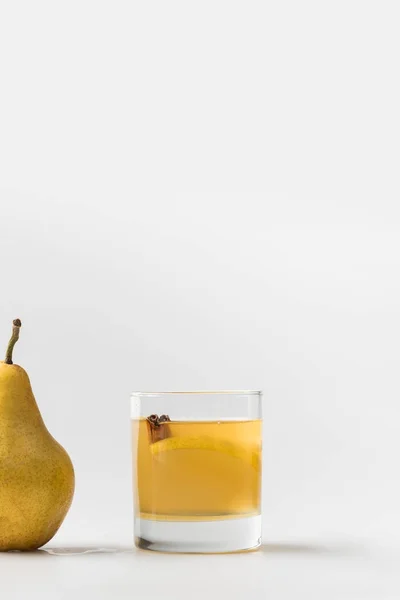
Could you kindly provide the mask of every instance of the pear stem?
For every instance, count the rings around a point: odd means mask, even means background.
[[[13,322],[12,336],[11,337],[7,348],[5,360],[5,363],[11,365],[13,364],[12,357],[13,349],[16,342],[18,341],[19,337],[20,328],[22,324],[20,320],[21,319],[15,319]]]

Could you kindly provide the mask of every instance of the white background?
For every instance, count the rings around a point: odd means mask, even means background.
[[[95,598],[161,597],[187,598],[187,587],[177,585],[184,569],[189,582],[209,568],[221,582],[198,584],[198,597],[271,593],[271,598],[399,598],[399,582],[395,580],[393,552],[400,538],[399,434],[400,290],[400,162],[399,7],[398,1],[151,1],[0,1],[0,337],[5,348],[13,318],[21,317],[23,328],[14,359],[27,369],[49,431],[68,449],[76,469],[77,487],[73,507],[52,545],[129,547],[132,539],[129,420],[129,392],[133,389],[264,389],[265,395],[264,551],[240,557],[166,557],[135,553],[98,555],[54,558],[53,562],[13,555],[4,557],[10,584],[24,569],[31,574],[18,582],[17,598],[51,574],[54,592],[65,598],[81,584]],[[156,568],[167,585],[147,586]]]

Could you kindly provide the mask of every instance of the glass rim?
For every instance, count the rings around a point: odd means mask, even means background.
[[[166,395],[262,395],[262,390],[189,390],[187,391],[135,391],[131,392],[131,396],[142,396],[146,397]]]

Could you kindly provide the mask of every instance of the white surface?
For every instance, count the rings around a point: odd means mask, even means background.
[[[227,598],[241,600],[256,598],[323,600],[398,600],[400,592],[400,578],[398,570],[399,548],[386,548],[356,544],[319,544],[315,542],[301,543],[271,543],[255,553],[216,556],[196,555],[170,555],[131,550],[108,546],[102,552],[86,547],[57,551],[64,555],[47,554],[43,550],[33,555],[0,554],[1,586],[4,597],[17,600],[21,598],[68,600],[76,595],[89,600],[145,598],[169,600],[195,600]]]
[[[6,344],[12,318],[21,317],[23,328],[14,359],[28,369],[41,411],[53,435],[68,448],[76,468],[77,486],[73,507],[54,543],[66,545],[130,544],[132,527],[129,431],[129,392],[133,389],[175,389],[262,388],[265,392],[264,520],[266,540],[336,540],[379,539],[384,547],[400,540],[398,456],[400,332],[400,181],[398,176],[400,127],[398,2],[361,0],[311,1],[111,1],[71,0],[67,2],[17,0],[0,4],[0,244],[1,270],[0,339]],[[244,595],[245,586],[264,586],[274,599],[293,591],[318,597],[391,598],[396,589],[390,554],[372,556],[281,552],[222,558],[180,558],[114,555],[79,557],[0,557],[2,579],[28,589],[61,589],[95,588],[98,597],[113,598],[115,590],[137,585],[151,598],[153,575],[172,597],[183,597],[190,583],[199,595],[208,587],[202,566],[210,565],[218,582],[214,588]]]

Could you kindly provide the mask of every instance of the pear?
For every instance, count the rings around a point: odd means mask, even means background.
[[[0,360],[0,551],[37,549],[46,543],[54,536],[64,519],[72,502],[74,490],[74,470],[69,456],[60,444],[51,436],[44,423],[34,397],[28,375],[22,367],[13,364],[12,359],[13,348],[19,337],[21,321],[17,318],[13,323],[13,330],[4,362]]]

